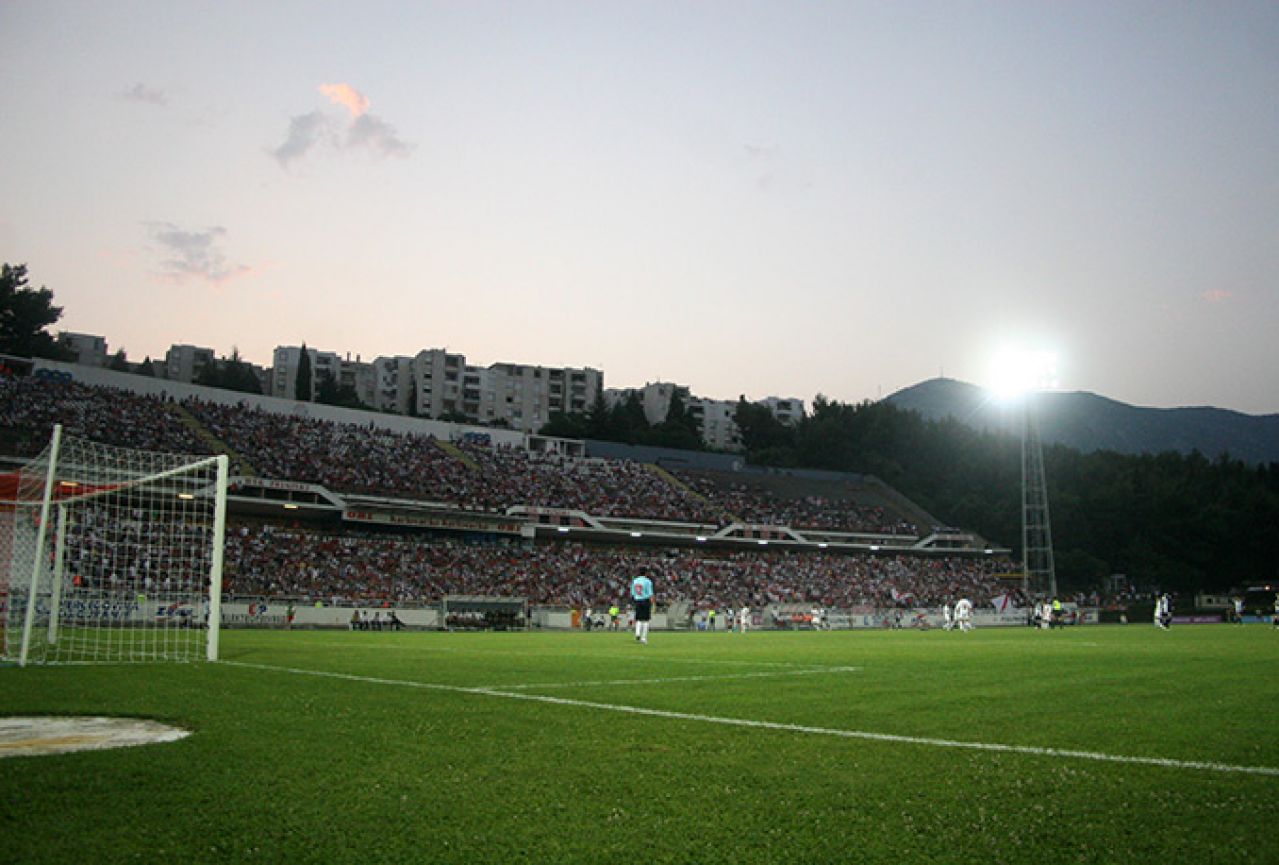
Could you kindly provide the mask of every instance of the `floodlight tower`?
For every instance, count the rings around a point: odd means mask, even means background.
[[[1023,591],[1027,598],[1037,597],[1056,598],[1057,592],[1046,480],[1038,421],[1034,407],[1035,393],[1030,391],[1023,395],[1023,417],[1021,443],[1022,471],[1022,547]]]
[[[996,394],[1006,399],[1020,401],[1022,529],[1022,589],[1027,598],[1042,597],[1055,597],[1057,593],[1046,480],[1038,420],[1035,406],[1037,394],[1057,387],[1057,358],[1053,352],[1030,352],[1005,350],[996,361]]]

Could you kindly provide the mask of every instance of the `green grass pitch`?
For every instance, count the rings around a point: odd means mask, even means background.
[[[1059,630],[993,629],[964,634],[933,631],[715,634],[654,632],[647,647],[625,633],[464,633],[224,632],[222,664],[0,668],[0,713],[144,716],[188,727],[195,733],[181,742],[109,751],[0,759],[0,862],[284,863],[531,862],[967,862],[1274,862],[1279,786],[1279,633],[1268,626],[1182,626],[1167,632],[1134,624]]]

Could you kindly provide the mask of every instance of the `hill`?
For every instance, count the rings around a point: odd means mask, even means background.
[[[1249,464],[1279,463],[1279,414],[1254,416],[1212,407],[1195,407],[1164,409],[1133,406],[1087,392],[1053,392],[1037,395],[1043,441],[1061,444],[1086,453],[1105,450],[1125,454],[1197,451],[1212,459],[1225,454]],[[1017,431],[1018,408],[1000,403],[984,388],[956,380],[939,378],[923,382],[890,395],[886,400],[898,408],[915,411],[929,420],[951,416],[976,429]]]

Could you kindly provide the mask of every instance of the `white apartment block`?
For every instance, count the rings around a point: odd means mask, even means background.
[[[805,415],[805,404],[803,400],[791,398],[782,398],[770,396],[756,402],[769,407],[773,415],[781,422],[788,425],[796,425]]]
[[[485,367],[469,366],[464,355],[439,349],[426,349],[413,356],[385,356],[368,363],[307,347],[312,367],[312,399],[319,386],[320,376],[328,371],[341,385],[351,385],[361,400],[372,409],[436,419],[453,419],[535,433],[556,413],[584,413],[602,390],[603,375],[599,370],[498,363]],[[294,400],[300,347],[282,346],[275,348],[270,394]]]
[[[373,364],[362,362],[358,354],[353,362],[348,352],[345,358],[334,352],[327,352],[308,347],[307,351],[311,365],[311,392],[310,399],[314,399],[324,375],[332,376],[339,386],[350,386],[365,405],[377,407],[377,384]],[[273,354],[270,395],[287,399],[296,399],[296,383],[301,354],[301,346],[277,346]]]
[[[373,363],[373,368],[376,388],[375,393],[375,402],[370,405],[382,411],[408,415],[416,408],[414,366],[414,358],[406,356],[377,357]]]
[[[706,445],[712,449],[724,451],[741,451],[743,447],[739,428],[736,423],[735,418],[737,403],[732,401],[697,399],[690,401],[690,410],[699,420],[702,438]]]
[[[536,432],[556,413],[584,413],[602,389],[602,372],[593,369],[557,368],[508,363],[496,363],[486,368],[468,365],[465,356],[438,349],[429,349],[418,353],[414,359],[417,414],[433,418],[462,418],[475,423],[504,426],[527,432]]]
[[[214,349],[183,344],[172,344],[166,353],[163,374],[166,379],[186,383],[193,383],[205,367],[215,361]]]
[[[107,363],[107,342],[103,336],[63,331],[57,334],[57,342],[72,351],[75,355],[75,363],[88,366],[105,367]]]
[[[692,396],[688,387],[667,382],[646,383],[643,388],[609,389],[605,391],[605,401],[611,407],[630,398],[632,393],[638,395],[649,423],[655,425],[665,421],[673,395],[677,390],[682,393],[687,410],[698,422],[702,439],[712,449],[727,451],[740,451],[742,447],[740,432],[735,420],[737,400],[716,400]],[[767,406],[778,420],[789,425],[797,423],[805,415],[804,400],[791,398],[770,397],[755,402]]]

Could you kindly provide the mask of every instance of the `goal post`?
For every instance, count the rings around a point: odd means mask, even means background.
[[[7,500],[0,503],[0,535],[9,554],[0,565],[0,592],[4,595],[2,651],[5,659],[19,663],[109,663],[216,660],[218,652],[228,457],[170,454],[116,447],[65,434],[58,425],[45,452],[18,470],[17,476],[3,486]]]

